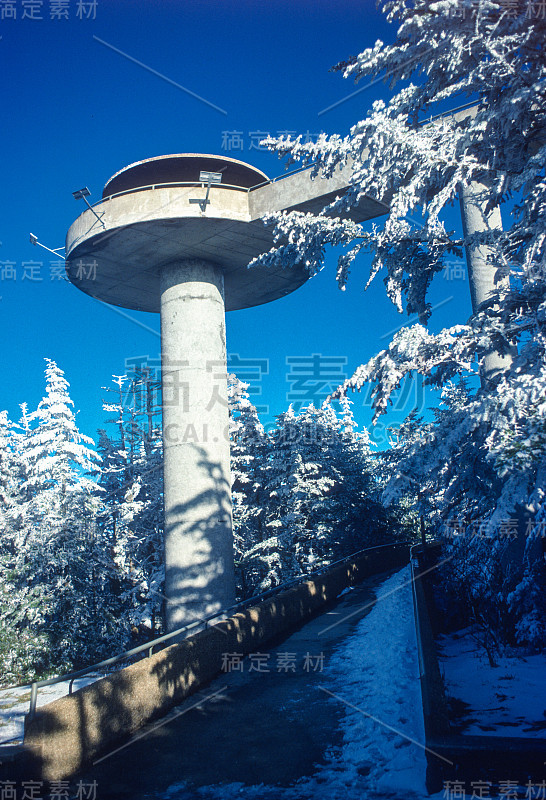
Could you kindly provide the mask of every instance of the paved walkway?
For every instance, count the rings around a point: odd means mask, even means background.
[[[226,659],[226,667],[234,667],[221,675],[206,688],[142,731],[123,747],[106,756],[80,778],[86,784],[97,781],[96,800],[149,800],[153,798],[194,798],[192,787],[240,783],[247,786],[261,784],[278,786],[282,798],[282,789],[315,772],[317,765],[323,763],[328,750],[338,745],[341,735],[339,723],[340,707],[318,688],[323,681],[322,672],[333,652],[370,610],[377,588],[391,573],[375,576],[346,593],[324,613],[282,642],[260,654],[253,654],[239,663],[236,657]],[[182,784],[187,787],[187,793],[178,789]]]

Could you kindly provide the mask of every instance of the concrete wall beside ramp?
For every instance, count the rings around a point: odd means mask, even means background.
[[[268,642],[287,636],[322,609],[325,604],[336,599],[344,589],[372,575],[409,563],[409,547],[407,543],[371,549],[358,556],[307,580],[159,652],[39,709],[26,729],[24,747],[17,771],[42,780],[58,780],[70,777],[114,747],[122,743],[143,725],[164,714],[209,682],[222,671],[222,654],[227,652],[247,654],[260,649]]]

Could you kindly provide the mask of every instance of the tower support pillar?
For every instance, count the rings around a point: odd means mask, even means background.
[[[235,585],[233,559],[229,429],[223,272],[218,266],[198,259],[187,259],[163,266],[160,276],[165,520],[165,563],[166,627],[171,631],[235,603]]]
[[[494,291],[508,286],[508,278],[497,276],[490,258],[494,253],[494,245],[472,242],[472,237],[487,233],[501,235],[503,228],[500,210],[498,206],[487,212],[487,202],[490,196],[490,191],[487,186],[478,182],[474,182],[460,189],[460,204],[464,235],[470,238],[466,251],[472,308],[474,315],[482,303],[486,302]],[[509,368],[515,353],[514,349],[504,355],[492,348],[485,355],[481,375],[482,385],[488,385],[505,370]]]

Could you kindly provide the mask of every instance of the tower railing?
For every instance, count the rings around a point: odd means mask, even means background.
[[[142,191],[154,190],[164,188],[179,187],[202,188],[206,188],[208,184],[198,181],[177,181],[175,182],[162,182],[134,187],[103,197],[90,205],[91,208],[121,196]],[[269,179],[250,187],[220,183],[212,185],[212,190],[221,189],[226,189],[249,193],[264,186],[278,182],[289,176],[313,168],[308,165],[294,169],[272,179]]]

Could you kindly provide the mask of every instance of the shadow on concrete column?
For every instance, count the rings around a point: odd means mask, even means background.
[[[229,451],[229,436],[223,274],[219,267],[201,260],[185,260],[164,266],[161,272],[161,317],[165,512],[166,624],[169,631],[231,605],[235,602]]]

